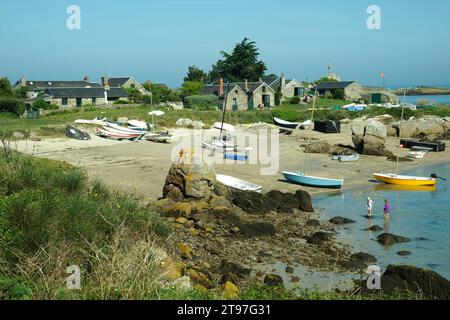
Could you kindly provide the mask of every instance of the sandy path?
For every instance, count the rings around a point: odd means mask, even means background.
[[[173,144],[159,144],[146,141],[132,142],[123,142],[104,139],[95,136],[89,141],[79,141],[66,138],[54,139],[48,139],[37,142],[29,141],[18,141],[14,146],[20,151],[51,159],[62,160],[86,169],[90,177],[99,177],[108,184],[131,191],[136,191],[152,198],[160,198],[165,178],[171,164],[171,156],[173,149],[178,147],[176,138],[184,133],[176,130]],[[233,176],[262,185],[264,191],[276,189],[284,191],[294,191],[302,188],[314,194],[331,191],[324,189],[305,188],[285,182],[280,172],[284,170],[293,171],[303,168],[305,155],[299,146],[302,142],[300,137],[280,135],[280,152],[278,174],[265,176],[260,174],[261,164],[214,164],[216,172]],[[316,175],[340,178],[345,178],[345,189],[368,185],[374,171],[395,171],[395,162],[388,161],[382,157],[362,156],[360,161],[353,163],[341,163],[337,161],[332,161],[330,156],[326,155],[310,154],[308,158],[308,173]],[[429,153],[424,159],[418,160],[413,163],[400,163],[400,171],[422,166],[446,162],[450,159],[450,150],[439,153]],[[328,142],[332,144],[338,143],[351,144],[350,126],[344,125],[340,134],[324,134],[313,132],[312,138]],[[398,139],[388,138],[387,147],[390,151],[395,151]],[[203,151],[204,158],[211,160],[210,151]],[[216,153],[215,158],[219,163],[223,162],[220,155]],[[401,150],[402,154],[406,155],[407,150]],[[301,133],[306,137],[306,131]]]

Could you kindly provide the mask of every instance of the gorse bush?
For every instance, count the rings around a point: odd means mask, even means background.
[[[0,154],[0,297],[9,298],[67,298],[69,293],[74,298],[131,298],[135,293],[140,297],[153,294],[154,285],[159,273],[158,268],[157,240],[170,234],[170,228],[163,222],[158,214],[142,206],[137,198],[119,191],[111,190],[98,180],[89,183],[83,171],[65,163],[30,157],[13,152],[6,157],[3,148]],[[76,297],[65,290],[66,267],[74,264],[79,265],[83,272],[86,289]],[[132,290],[133,286],[139,287],[144,291]]]
[[[213,95],[193,95],[185,98],[185,104],[187,108],[198,110],[216,110],[219,106],[219,101],[217,96]]]
[[[0,95],[0,112],[8,112],[13,113],[17,115],[22,115],[25,111],[25,105],[24,100],[16,98],[10,97],[1,97]]]

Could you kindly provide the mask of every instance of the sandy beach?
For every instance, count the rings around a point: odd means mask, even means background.
[[[171,155],[180,147],[178,142],[184,135],[193,134],[193,130],[181,129],[173,129],[173,144],[161,144],[144,141],[131,142],[127,141],[115,141],[101,138],[91,134],[92,140],[86,141],[80,141],[67,138],[54,138],[37,141],[23,140],[14,142],[12,146],[19,151],[41,157],[57,160],[62,160],[85,169],[91,178],[99,178],[108,184],[126,190],[139,193],[155,199],[162,195],[162,187],[171,164]],[[273,175],[261,175],[261,167],[268,167],[260,164],[249,164],[242,162],[223,163],[220,153],[212,155],[211,151],[199,149],[205,158],[214,157],[217,162],[213,166],[217,173],[229,175],[261,185],[264,193],[273,190],[288,191],[292,192],[301,188],[313,194],[338,191],[303,187],[286,182],[281,174],[283,170],[292,171],[301,170],[304,165],[305,154],[301,145],[305,143],[307,131],[301,131],[294,135],[279,134],[279,163],[277,173]],[[391,172],[396,170],[396,163],[388,160],[384,157],[362,156],[359,162],[345,163],[331,160],[330,156],[326,154],[309,154],[307,171],[311,174],[345,179],[344,190],[368,185],[373,173],[378,171]],[[450,149],[440,153],[430,152],[425,158],[411,162],[400,162],[400,173],[417,167],[449,162]],[[352,145],[350,125],[343,125],[341,134],[324,134],[312,131],[311,142],[324,141],[333,145],[338,143]],[[398,139],[394,138],[386,138],[386,148],[396,154]],[[409,150],[400,148],[400,154],[404,156]]]

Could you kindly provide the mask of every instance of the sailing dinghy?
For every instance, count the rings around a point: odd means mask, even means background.
[[[320,177],[305,174],[308,161],[307,158],[308,153],[305,149],[305,162],[304,166],[305,168],[303,172],[293,172],[283,171],[282,174],[285,178],[289,182],[305,186],[320,188],[328,188],[339,189],[343,187],[344,181],[343,179],[339,179]],[[316,89],[314,96],[312,111],[311,116],[311,122],[313,122],[314,112],[316,103],[317,91]],[[311,129],[311,125],[308,130],[308,141],[307,145],[310,145],[312,127]]]
[[[401,175],[398,174],[399,170],[399,161],[400,157],[398,153],[397,158],[397,164],[396,173],[374,173],[373,175],[375,179],[381,182],[388,184],[398,185],[415,186],[435,186],[437,183],[437,176],[434,175],[430,177],[413,176]],[[401,121],[403,121],[404,112],[406,96],[406,91],[404,94],[404,103],[402,106]],[[398,135],[401,142],[401,130]],[[403,146],[399,144],[399,149]],[[399,127],[401,128],[401,124]]]

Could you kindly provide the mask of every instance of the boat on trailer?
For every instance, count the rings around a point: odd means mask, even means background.
[[[243,191],[251,191],[261,193],[262,191],[262,186],[246,181],[230,176],[218,174],[216,174],[216,179],[221,183],[231,188]]]
[[[293,183],[311,187],[322,188],[339,189],[343,187],[344,181],[343,179],[338,179],[318,177],[317,176],[307,175],[301,172],[293,172],[283,171],[282,173],[286,180]]]

